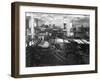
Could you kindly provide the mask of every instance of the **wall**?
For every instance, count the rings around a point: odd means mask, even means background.
[[[100,68],[99,69],[99,73],[95,74],[88,74],[72,75],[57,76],[49,77],[45,77],[31,78],[27,78],[17,79],[10,77],[10,69],[11,65],[10,62],[11,64],[10,58],[11,60],[11,2],[16,1],[14,0],[1,0],[0,5],[0,65],[1,63],[0,68],[0,80],[100,80]],[[30,0],[28,1],[30,2],[34,2],[49,3],[62,4],[66,4],[81,5],[97,6],[98,6],[99,10],[100,8],[100,2],[99,2],[100,0]],[[100,61],[100,59],[99,57],[98,62],[98,67],[100,67],[99,61]],[[99,32],[100,27],[98,27],[98,35],[99,33],[100,35],[100,30]],[[27,1],[29,0],[15,0],[18,1]],[[98,14],[98,20],[100,19],[100,16]],[[98,41],[100,41],[100,37],[98,37]],[[100,58],[100,54],[98,54],[98,58],[99,56]],[[100,25],[100,24],[99,22],[98,26]],[[97,13],[100,14],[100,10],[99,13]],[[97,43],[100,44],[100,42]],[[99,49],[99,52],[97,53],[99,53],[100,51]]]

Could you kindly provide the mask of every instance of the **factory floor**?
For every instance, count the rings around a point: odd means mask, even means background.
[[[30,46],[26,48],[26,67],[42,66],[53,66],[68,65],[76,65],[89,64],[89,53],[87,52],[82,51],[84,50],[75,50],[72,48],[69,49],[65,48],[65,50],[57,50],[53,49],[55,50],[49,48],[43,49],[45,48],[38,47],[34,46],[36,47],[32,46]],[[85,48],[83,48],[88,50],[88,49],[85,44]]]

